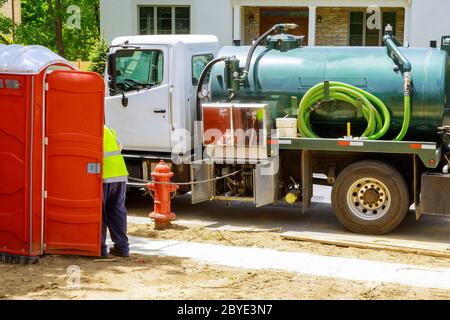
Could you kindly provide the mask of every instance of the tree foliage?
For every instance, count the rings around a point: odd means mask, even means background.
[[[16,42],[26,45],[31,45],[38,44],[49,48],[69,60],[88,60],[90,52],[100,37],[99,24],[99,0],[22,0],[22,23],[16,28]],[[67,9],[74,5],[78,6],[80,10],[80,22],[79,26],[73,28],[74,12]]]
[[[96,72],[103,76],[104,75],[107,57],[108,50],[108,46],[103,38],[96,43],[96,44],[93,48],[90,57],[90,63],[89,70],[92,71]]]

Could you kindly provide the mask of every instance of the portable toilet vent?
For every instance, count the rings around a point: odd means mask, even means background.
[[[72,64],[46,48],[38,46],[1,45],[0,51],[0,260],[33,260],[44,253],[73,254],[96,256],[100,254],[101,216],[101,165],[102,160],[104,87],[103,79],[95,73],[78,71]]]

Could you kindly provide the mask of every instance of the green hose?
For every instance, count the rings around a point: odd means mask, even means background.
[[[404,118],[402,128],[399,134],[398,135],[394,140],[397,141],[401,141],[404,137],[406,134],[409,127],[410,115],[410,109],[411,99],[410,95],[405,95],[404,98]]]
[[[382,101],[375,96],[366,91],[351,85],[334,81],[329,81],[329,99],[347,102],[356,108],[360,108],[364,117],[367,122],[367,127],[361,136],[371,140],[377,140],[384,136],[390,127],[390,114],[388,109]],[[325,98],[324,90],[325,82],[316,85],[306,92],[299,105],[298,122],[298,128],[302,137],[311,138],[321,138],[311,130],[310,118],[311,114]],[[410,115],[410,96],[405,96],[404,111],[404,120],[402,130],[395,140],[402,140],[408,130]]]

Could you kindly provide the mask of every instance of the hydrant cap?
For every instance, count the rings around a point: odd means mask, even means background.
[[[171,170],[169,166],[162,160],[161,160],[159,164],[155,167],[154,173],[164,173],[166,174],[171,173]]]

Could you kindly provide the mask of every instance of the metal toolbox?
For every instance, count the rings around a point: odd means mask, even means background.
[[[228,103],[211,103],[203,105],[203,143],[207,150],[207,154],[213,158],[232,159],[267,159],[269,155],[268,142],[271,133],[272,125],[268,104],[262,104],[238,103],[234,104]]]

